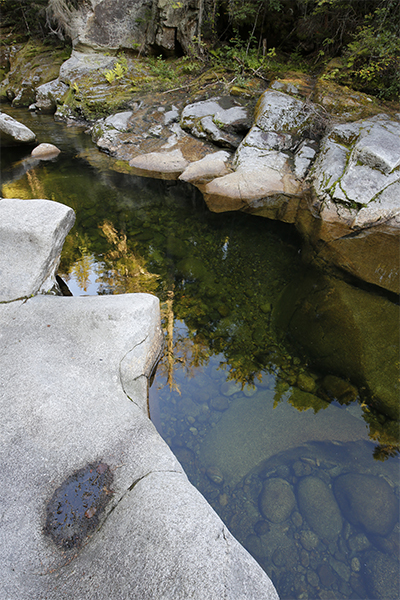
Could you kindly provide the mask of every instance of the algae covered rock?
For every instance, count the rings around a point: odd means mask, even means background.
[[[386,207],[389,201],[385,198],[383,204],[380,196],[384,190],[400,180],[400,122],[393,121],[387,115],[380,115],[370,119],[349,124],[339,125],[332,130],[324,140],[318,159],[315,165],[313,176],[315,193],[319,197],[326,194],[334,201],[348,205],[365,206],[372,202],[380,202],[381,221],[389,219],[400,212],[400,208],[393,206]]]
[[[35,102],[37,88],[57,78],[61,64],[64,62],[68,55],[64,48],[53,48],[46,46],[37,40],[17,45],[10,51],[10,69],[6,77],[0,84],[0,99],[11,101],[13,106],[20,107],[27,107]]]
[[[36,97],[34,107],[44,113],[55,113],[58,104],[68,91],[68,86],[57,78],[57,79],[39,86],[36,90]]]
[[[398,200],[400,187],[400,122],[381,114],[365,120],[338,125],[332,129],[322,142],[320,151],[312,171],[312,190],[319,219],[314,225],[314,244],[320,257],[327,262],[332,262],[354,275],[394,292],[399,292],[399,258],[398,247],[400,236],[400,205]],[[313,233],[308,232],[312,240]]]
[[[257,105],[255,113],[255,124],[264,131],[277,131],[300,137],[306,130],[311,128],[315,119],[315,110],[311,105],[294,98],[289,95],[279,91],[273,90],[267,90],[260,98]]]

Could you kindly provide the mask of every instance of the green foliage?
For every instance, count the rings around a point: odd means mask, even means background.
[[[149,57],[149,62],[150,72],[153,76],[158,77],[162,79],[173,80],[175,77],[175,73],[173,67],[164,60],[162,56],[158,56],[157,58],[153,57]]]
[[[127,70],[127,61],[125,56],[119,56],[119,61],[115,64],[113,69],[104,72],[104,76],[109,84],[112,84],[116,79],[120,79],[126,74]]]
[[[400,3],[390,1],[382,4],[372,12],[365,15],[352,35],[351,40],[343,50],[343,59],[344,69],[335,69],[323,75],[323,79],[328,79],[347,84],[358,90],[375,95],[386,100],[397,99],[400,93]],[[328,3],[334,0],[323,0]]]
[[[2,23],[2,27],[9,28],[16,34],[27,36],[35,36],[44,39],[48,32],[46,21],[46,14],[47,0],[0,0],[0,6]]]
[[[370,93],[374,93],[385,99],[393,99],[398,98],[400,91],[400,5],[392,3],[392,10],[380,8],[374,14],[366,16],[364,25],[360,27],[353,41],[348,46],[346,53],[347,65],[353,84],[357,88]]]

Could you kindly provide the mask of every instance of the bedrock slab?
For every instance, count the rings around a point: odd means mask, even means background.
[[[190,483],[177,460],[148,418],[147,403],[148,379],[159,356],[162,343],[159,300],[150,294],[130,294],[114,296],[68,297],[39,294],[29,298],[0,303],[0,334],[2,351],[0,357],[0,491],[2,552],[0,559],[0,597],[9,600],[48,599],[105,600],[111,598],[164,600],[225,598],[279,600],[275,589],[266,574],[229,532],[212,508]],[[13,248],[10,243],[7,258],[12,259]]]

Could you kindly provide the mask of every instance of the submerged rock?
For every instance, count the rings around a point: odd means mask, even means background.
[[[291,486],[286,480],[278,478],[272,478],[265,481],[264,485],[259,497],[259,505],[261,514],[267,519],[274,523],[280,523],[288,519],[296,505],[295,497]]]
[[[342,519],[338,505],[331,490],[322,480],[317,477],[308,476],[300,480],[297,490],[298,503],[301,514],[307,521],[313,531],[322,539],[335,540],[341,532],[342,526]]]
[[[369,440],[365,422],[338,407],[324,403],[326,407],[315,414],[310,410],[299,411],[286,400],[274,406],[275,390],[261,389],[250,400],[242,396],[232,400],[229,409],[222,413],[221,418],[202,441],[199,456],[199,460],[204,467],[217,466],[223,474],[227,485],[234,486],[252,470],[276,454],[314,440],[329,441]]]
[[[399,596],[400,581],[399,574],[399,562],[394,558],[380,552],[374,551],[370,551],[366,553],[363,569],[367,582],[371,597],[376,598],[381,598],[387,600],[397,600]]]
[[[349,380],[360,389],[367,387],[366,402],[395,421],[399,419],[399,405],[398,401],[399,387],[398,374],[400,310],[398,306],[382,296],[371,294],[333,277],[319,276],[318,282],[311,276],[298,280],[294,280],[286,287],[274,309],[273,317],[279,331],[286,331],[299,350],[306,352],[315,366]],[[356,396],[356,389],[342,384],[339,391],[338,380],[326,379],[325,384],[328,389],[328,395],[337,396],[346,401]]]
[[[350,473],[337,477],[334,484],[334,492],[340,507],[347,520],[355,526],[364,530],[369,534],[376,534],[384,537],[391,532],[399,516],[399,503],[391,487],[383,478],[355,473]]]

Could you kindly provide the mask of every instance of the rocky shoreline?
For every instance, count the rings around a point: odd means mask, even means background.
[[[326,302],[322,283],[320,294],[304,289],[304,300],[288,292],[285,296],[286,315],[296,314],[312,331],[316,315],[325,315],[325,330],[332,332],[335,349],[338,339],[346,339],[350,346],[361,349],[346,360],[339,360],[326,351],[322,335],[309,344],[299,332],[304,326],[285,326],[301,349],[312,353],[319,366],[368,390],[366,402],[392,420],[399,418],[397,377],[398,347],[397,328],[392,325],[399,322],[396,300],[399,292],[400,188],[400,114],[396,105],[383,107],[372,98],[325,81],[298,74],[290,74],[250,92],[221,84],[192,87],[193,80],[178,90],[138,94],[128,90],[140,70],[139,63],[132,57],[126,57],[125,74],[111,84],[105,82],[104,69],[120,63],[121,58],[97,52],[74,49],[71,57],[61,65],[58,78],[38,86],[26,75],[25,84],[13,83],[13,72],[23,67],[16,57],[8,76],[0,86],[0,96],[17,99],[30,84],[36,98],[30,110],[55,113],[55,118],[72,124],[83,122],[101,152],[108,155],[108,165],[119,171],[147,177],[184,181],[200,190],[209,209],[214,212],[239,211],[294,224],[304,240],[303,256],[337,277],[333,293],[336,303]],[[372,346],[366,333],[372,314],[386,314],[375,326]],[[350,283],[362,288],[370,286],[371,294],[360,290],[373,304],[358,301]],[[340,324],[335,315],[336,306],[345,307],[346,322]],[[383,352],[384,359],[379,368],[374,357]],[[278,306],[273,317],[280,323],[282,311]],[[347,349],[337,348],[337,356],[347,356]],[[115,106],[125,106],[123,111],[111,111],[113,100]],[[113,113],[96,119],[98,112]]]

